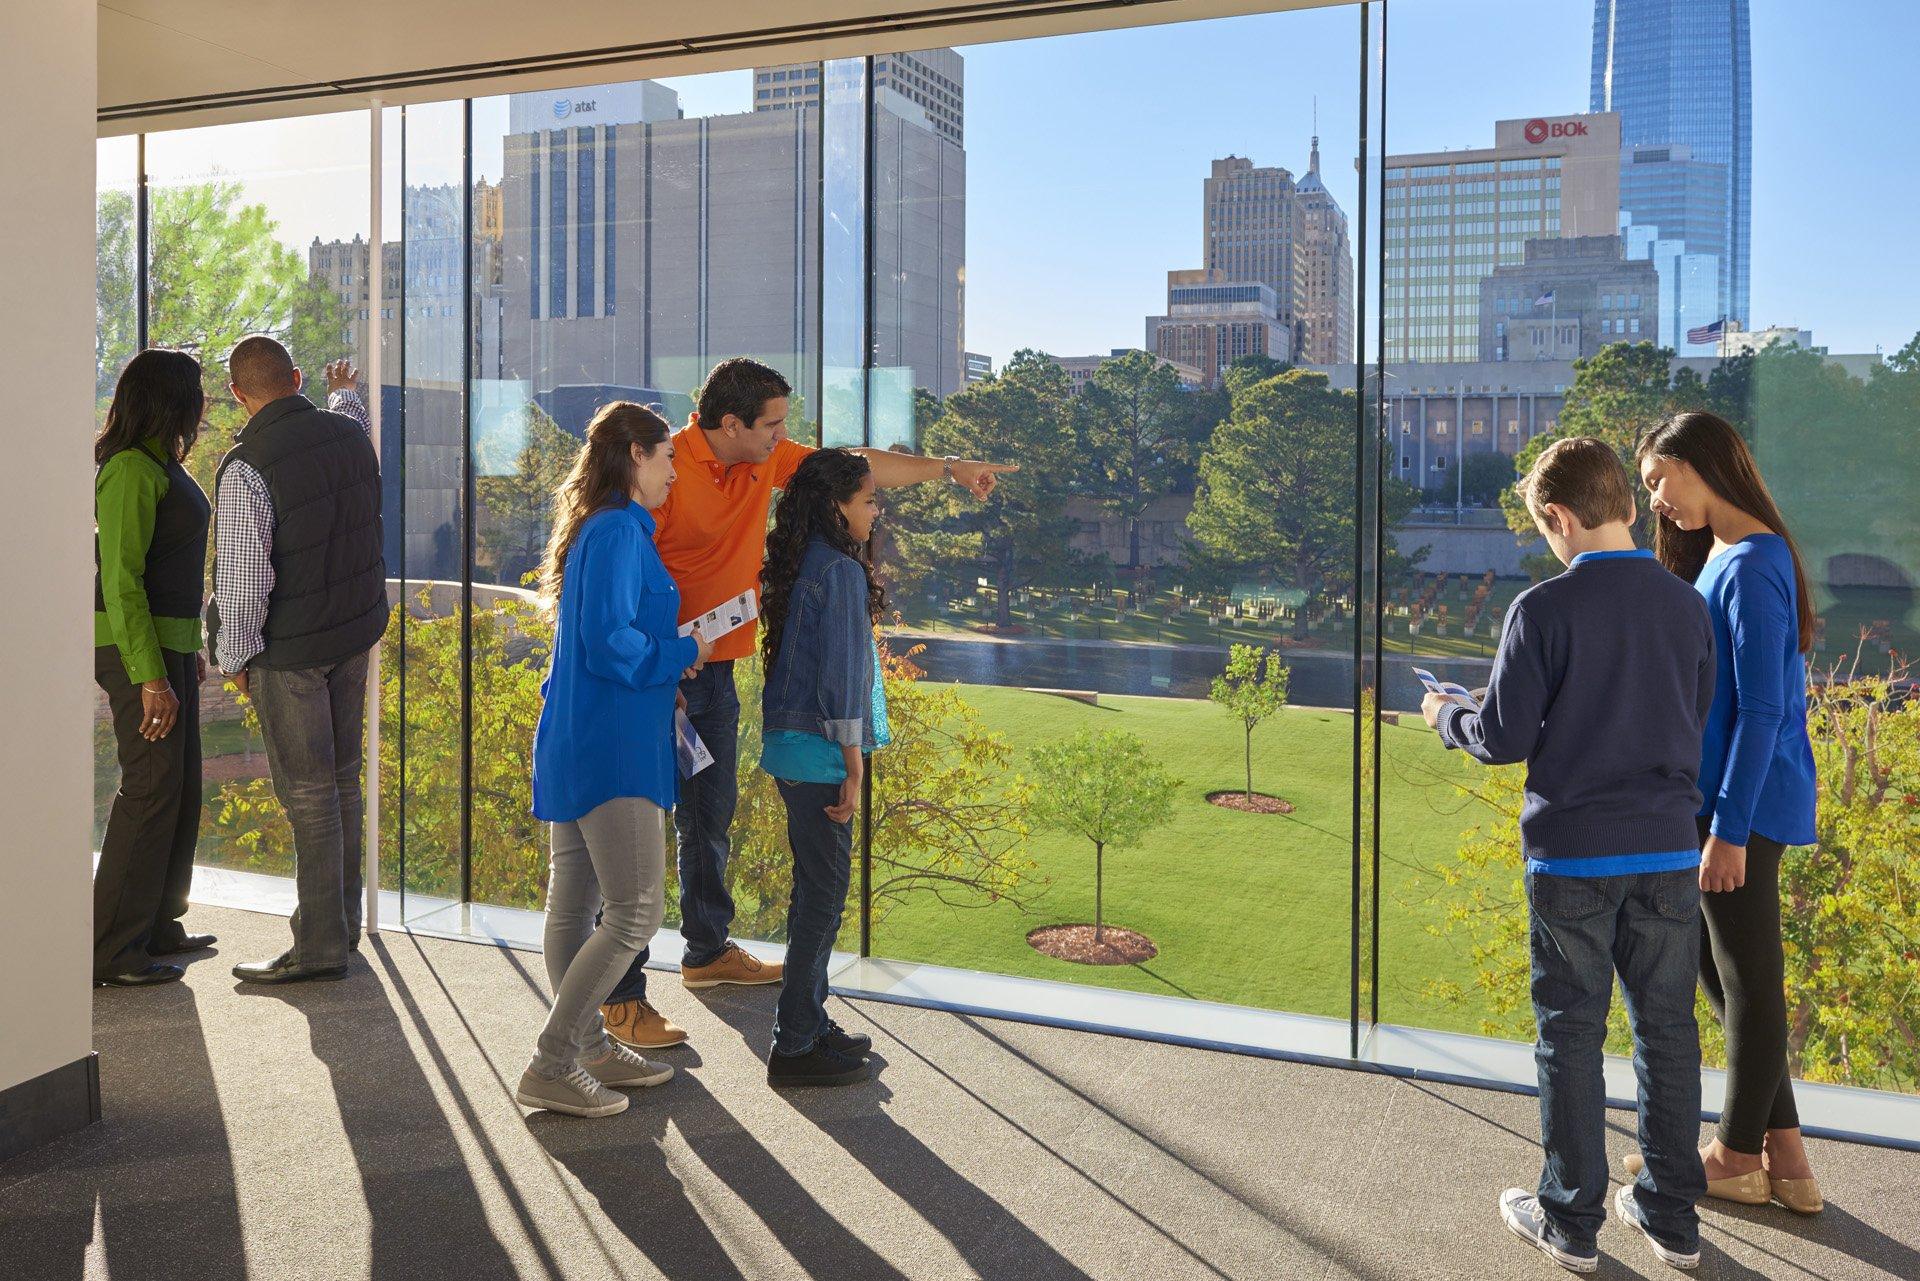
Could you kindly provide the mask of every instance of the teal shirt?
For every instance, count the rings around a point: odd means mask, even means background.
[[[843,748],[822,735],[796,731],[776,730],[764,736],[760,764],[763,770],[774,777],[794,782],[839,783],[847,778]],[[874,667],[875,677],[870,706],[870,715],[876,747],[887,745],[890,740],[884,684],[876,645]]]

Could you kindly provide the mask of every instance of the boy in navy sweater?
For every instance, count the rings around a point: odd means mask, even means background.
[[[1696,777],[1714,677],[1711,623],[1698,593],[1634,545],[1632,483],[1612,448],[1595,438],[1571,438],[1549,446],[1520,485],[1537,526],[1567,572],[1522,592],[1510,608],[1483,706],[1429,693],[1422,712],[1444,742],[1491,766],[1525,761],[1528,769],[1520,826],[1531,915],[1531,990],[1538,1026],[1536,1053],[1545,1159],[1536,1195],[1511,1187],[1500,1198],[1507,1226],[1570,1271],[1594,1271],[1608,1179],[1605,1147],[1603,1053],[1614,975],[1618,974],[1634,1036],[1643,1172],[1617,1195],[1616,1208],[1673,1267],[1694,1268],[1699,1260],[1697,1201],[1706,1187],[1697,1147],[1700,1119],[1700,1054],[1693,995],[1700,943]]]

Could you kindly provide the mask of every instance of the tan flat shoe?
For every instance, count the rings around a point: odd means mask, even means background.
[[[1805,1215],[1819,1214],[1824,1208],[1824,1201],[1815,1178],[1810,1177],[1798,1179],[1770,1178],[1772,1197],[1794,1212]]]
[[[1763,1168],[1739,1176],[1707,1181],[1707,1196],[1747,1205],[1766,1205],[1776,1196],[1774,1189],[1779,1181],[1770,1181]],[[1629,1175],[1637,1176],[1644,1167],[1644,1159],[1638,1152],[1623,1157],[1623,1167]],[[1796,1182],[1812,1183],[1810,1179]],[[1817,1189],[1812,1192],[1817,1201]],[[1790,1208],[1799,1208],[1788,1202]],[[1809,1214],[1815,1211],[1801,1211]]]

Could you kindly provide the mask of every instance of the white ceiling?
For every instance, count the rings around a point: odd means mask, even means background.
[[[726,0],[701,4],[642,0],[183,0],[102,0],[99,7],[99,131],[103,135],[339,110],[380,98],[389,103],[433,101],[514,89],[532,89],[1062,33],[1342,3],[1346,0]]]

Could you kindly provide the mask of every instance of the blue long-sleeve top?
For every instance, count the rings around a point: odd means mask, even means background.
[[[1792,846],[1815,841],[1815,774],[1806,721],[1806,665],[1798,646],[1798,608],[1793,557],[1785,538],[1757,533],[1708,561],[1695,586],[1706,601],[1714,628],[1717,669],[1714,698],[1706,721],[1699,777],[1704,800],[1700,815],[1712,817],[1711,832],[1732,844],[1745,845],[1753,833]]]
[[[643,797],[667,809],[678,801],[678,771],[673,736],[674,695],[681,673],[698,655],[694,639],[677,635],[680,594],[654,547],[655,519],[635,501],[594,513],[584,521],[565,562],[549,671],[543,686],[544,703],[535,733],[532,787],[534,816],[545,821],[573,821],[615,797]]]

